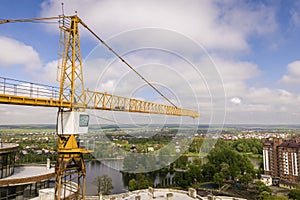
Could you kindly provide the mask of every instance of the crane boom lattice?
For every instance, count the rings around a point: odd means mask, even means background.
[[[52,86],[17,80],[8,78],[0,77],[0,104],[7,104],[24,105],[33,106],[56,107],[71,109],[73,105],[69,100],[71,99],[69,90],[62,94],[60,92],[60,88]],[[137,99],[124,97],[101,92],[96,92],[88,90],[84,90],[85,100],[84,105],[77,105],[77,108],[88,109],[106,110],[115,111],[132,112],[156,114],[161,114],[179,116],[187,116],[195,118],[199,117],[199,113],[195,111],[162,104],[155,103]],[[64,96],[65,100],[64,101],[60,100],[60,96]]]

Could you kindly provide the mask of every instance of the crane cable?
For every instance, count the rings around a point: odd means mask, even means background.
[[[161,96],[166,100],[172,105],[177,108],[177,106],[163,94],[152,84],[147,80],[138,72],[125,60],[115,51],[103,40],[92,30],[80,19],[79,19],[81,24],[93,35],[105,46],[116,56],[132,70],[144,81],[153,89]]]
[[[105,46],[116,56],[124,63],[133,71],[144,81],[161,96],[166,100],[172,105],[176,108],[177,108],[177,106],[163,94],[152,84],[147,80],[138,72],[125,60],[115,51],[103,40],[91,29],[78,17],[80,23],[93,35]],[[43,18],[31,18],[27,19],[9,20],[0,20],[0,24],[8,23],[23,22],[35,22],[45,20],[51,20],[65,18],[69,18],[73,16],[66,16],[62,15],[64,16],[53,17]]]
[[[42,22],[40,21],[51,20],[59,19],[62,17],[57,16],[59,17],[54,17],[38,18],[34,18],[18,19],[12,20],[6,19],[2,19],[0,20],[0,24],[10,23],[25,22],[40,23],[57,23],[55,22]]]

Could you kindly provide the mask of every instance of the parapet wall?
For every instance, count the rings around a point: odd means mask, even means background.
[[[87,195],[86,200],[109,200],[122,199],[126,199],[131,196],[132,197],[133,196],[138,197],[135,199],[139,199],[138,196],[147,194],[147,196],[154,199],[156,198],[160,198],[164,197],[166,199],[173,199],[173,194],[181,194],[186,195],[193,199],[201,199],[201,197],[197,196],[196,191],[197,190],[192,189],[192,188],[187,191],[182,190],[170,189],[152,188],[150,187],[149,189],[137,190],[125,193],[120,194],[108,195],[92,196],[88,196]],[[140,198],[141,200],[144,198]]]

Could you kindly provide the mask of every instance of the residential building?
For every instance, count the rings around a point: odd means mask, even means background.
[[[273,178],[280,177],[279,165],[278,160],[278,149],[277,147],[282,144],[283,140],[278,138],[275,138],[271,139],[266,139],[263,145],[263,158],[264,174],[269,175]]]
[[[269,175],[275,180],[279,180],[279,184],[284,185],[290,187],[294,186],[298,184],[300,180],[299,176],[300,170],[299,172],[300,150],[300,138],[295,138],[288,140],[283,141],[283,139],[275,138],[265,140],[263,147],[263,158],[264,174]]]

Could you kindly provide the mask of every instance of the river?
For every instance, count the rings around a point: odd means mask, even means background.
[[[100,176],[106,174],[110,177],[112,178],[112,183],[114,187],[114,189],[110,192],[114,194],[115,194],[127,192],[128,191],[128,187],[124,184],[124,179],[123,175],[120,171],[115,169],[121,169],[123,164],[123,160],[110,160],[106,161],[101,161],[103,162],[93,161],[87,162],[85,163],[87,175],[86,178],[86,194],[90,196],[97,195],[97,183],[94,183],[94,179],[98,176]],[[173,183],[173,178],[175,174],[175,173],[172,174],[168,173],[161,177],[157,173],[155,180],[153,181],[155,186],[159,184],[165,186]]]
[[[95,161],[90,161],[85,163],[87,175],[86,178],[86,194],[91,196],[92,195],[97,195],[97,184],[93,182],[96,177],[99,176],[106,174],[110,177],[112,178],[112,183],[114,187],[115,188],[111,191],[114,195],[115,194],[123,193],[128,191],[128,187],[124,184],[123,177],[122,173],[118,170],[115,169],[121,169],[123,164],[123,160],[111,160],[107,161],[101,161],[103,162]],[[154,185],[161,184],[163,185],[172,184],[172,180],[174,176],[174,174],[167,173],[166,177],[162,178],[161,179],[158,174],[154,181]],[[259,165],[261,161],[261,158],[255,158],[251,157],[250,159],[255,168],[259,168]],[[168,184],[167,182],[168,178],[170,180]],[[107,166],[106,164],[102,163],[107,163]]]
[[[110,177],[112,178],[112,183],[114,187],[114,188],[111,192],[114,194],[122,193],[127,192],[128,188],[124,185],[123,180],[123,176],[121,172],[105,165],[105,164],[98,162],[95,161],[85,162],[86,172],[87,173],[86,180],[86,194],[89,195],[97,195],[97,184],[93,183],[95,177],[100,176],[106,174]],[[122,160],[114,160],[112,161],[108,161],[113,165],[118,165],[122,164]],[[113,168],[117,168],[119,167],[115,167]]]

